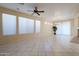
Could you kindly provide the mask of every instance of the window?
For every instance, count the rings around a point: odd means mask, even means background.
[[[16,34],[16,16],[7,14],[2,14],[2,23],[3,31],[3,35],[12,35]]]
[[[40,21],[36,20],[35,23],[35,28],[36,32],[40,32]]]
[[[27,31],[27,23],[26,18],[20,17],[19,18],[19,32],[20,34],[28,32]]]
[[[33,33],[34,31],[34,20],[28,19],[27,20],[27,33]]]
[[[63,34],[70,35],[71,33],[70,29],[71,31],[71,27],[70,22],[63,22],[62,25],[62,30]]]
[[[34,20],[28,19],[29,18],[19,17],[19,32],[20,34],[29,33],[33,33],[34,31]]]
[[[70,29],[71,31],[71,26],[70,22],[63,22],[61,23],[57,23],[57,34],[59,34],[70,35],[71,33]]]

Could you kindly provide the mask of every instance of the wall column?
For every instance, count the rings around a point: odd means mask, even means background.
[[[18,36],[19,32],[19,20],[17,15],[16,20],[16,33]]]
[[[2,28],[3,30],[2,25],[2,13],[0,11],[0,37],[2,34]]]

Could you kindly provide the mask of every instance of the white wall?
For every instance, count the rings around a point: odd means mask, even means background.
[[[40,21],[36,20],[35,23],[35,31],[36,33],[40,32],[40,25],[41,25]]]
[[[42,33],[43,33],[47,35],[49,35],[53,34],[52,29],[52,25],[53,27],[52,22],[44,21],[43,20],[41,27]]]

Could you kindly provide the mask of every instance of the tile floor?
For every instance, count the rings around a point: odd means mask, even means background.
[[[71,42],[72,38],[72,37],[64,35],[60,35],[52,36],[54,35],[49,36],[43,35],[34,35],[30,37],[30,35],[28,39],[26,36],[24,36],[15,42],[10,42],[6,40],[6,42],[0,42],[0,55],[9,56],[79,56],[79,44],[78,44]]]

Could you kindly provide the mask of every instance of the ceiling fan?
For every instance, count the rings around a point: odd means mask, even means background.
[[[31,12],[33,12],[32,15],[36,13],[36,14],[40,16],[40,13],[44,13],[44,11],[39,11],[37,7],[35,7],[33,11]]]
[[[31,14],[34,15],[35,13],[40,16],[40,13],[44,13],[44,11],[39,11],[37,7],[35,7],[34,10],[26,10],[34,13]],[[18,3],[18,4],[22,5],[26,5],[23,3]],[[19,9],[19,8],[18,7],[18,9]]]

